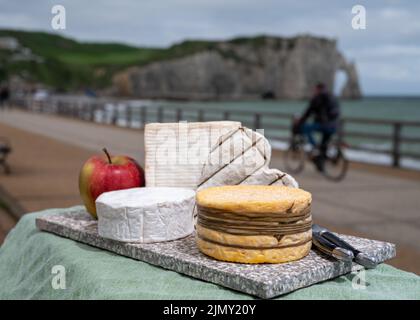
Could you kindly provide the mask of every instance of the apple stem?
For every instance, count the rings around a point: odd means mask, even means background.
[[[112,161],[109,153],[108,152],[106,148],[104,148],[102,149],[105,154],[106,154],[107,157],[110,165],[111,163],[112,165]]]

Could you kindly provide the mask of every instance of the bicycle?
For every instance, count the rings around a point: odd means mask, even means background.
[[[296,130],[296,120],[293,125],[291,138],[289,147],[284,154],[285,167],[288,172],[292,174],[297,174],[303,171],[305,166],[305,163],[307,159],[314,163],[319,160],[318,156],[314,156],[314,150],[305,150],[306,142],[305,136],[298,130]],[[324,170],[320,171],[321,174],[329,180],[338,182],[344,179],[347,173],[349,163],[344,154],[343,148],[345,147],[345,144],[341,142],[335,137],[328,145],[326,157],[324,160]]]

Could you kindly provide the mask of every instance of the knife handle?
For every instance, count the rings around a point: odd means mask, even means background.
[[[340,247],[336,247],[332,252],[333,257],[334,257],[339,260],[351,262],[353,260],[354,256],[352,252],[346,249]]]
[[[329,231],[324,231],[326,232],[322,232],[322,237],[332,242],[336,245],[343,248],[351,251],[356,255],[360,252],[348,243]]]
[[[350,251],[343,248],[338,247],[334,244],[328,240],[321,237],[313,237],[313,244],[322,252],[339,260],[346,261],[352,261],[354,257],[353,253]]]

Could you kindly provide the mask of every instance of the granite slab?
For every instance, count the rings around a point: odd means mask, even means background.
[[[261,298],[271,298],[323,281],[351,272],[354,265],[350,262],[342,262],[329,257],[315,250],[311,250],[308,256],[298,261],[281,264],[261,264],[257,265],[241,264],[217,261],[201,253],[196,247],[194,235],[174,241],[146,244],[128,243],[102,238],[97,231],[97,222],[83,209],[71,209],[60,214],[43,216],[36,219],[38,229],[100,248],[125,256],[184,274],[199,279],[210,282]],[[379,263],[392,258],[396,255],[395,245],[390,243],[344,235],[339,235],[353,246],[369,255]]]

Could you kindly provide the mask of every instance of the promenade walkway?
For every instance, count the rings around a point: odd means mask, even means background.
[[[0,116],[0,136],[10,137],[14,150],[10,158],[13,172],[10,176],[0,175],[0,187],[28,212],[54,207],[65,207],[81,203],[78,192],[77,179],[80,167],[85,160],[94,153],[99,153],[102,147],[106,146],[112,154],[125,154],[133,157],[142,163],[144,158],[143,135],[141,130],[128,129],[90,123],[51,116],[34,114],[17,111],[1,111]],[[315,221],[340,232],[393,242],[397,244],[398,257],[390,263],[396,266],[420,274],[420,173],[411,171],[358,164],[352,164],[348,176],[343,182],[337,183],[329,182],[315,172],[310,165],[304,173],[295,177],[302,187],[313,194],[313,213]],[[0,208],[0,230],[10,228],[14,223]],[[272,167],[282,168],[281,152],[273,151]]]

